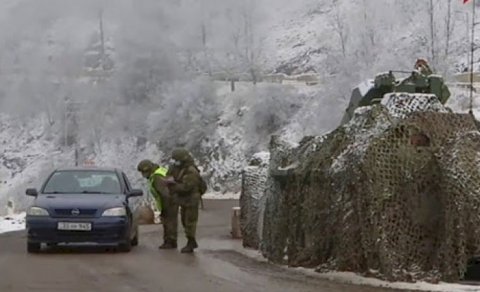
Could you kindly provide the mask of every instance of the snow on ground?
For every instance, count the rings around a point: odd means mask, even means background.
[[[207,192],[201,197],[204,199],[229,199],[238,200],[240,197],[240,193],[226,192],[227,193],[215,192]]]
[[[23,212],[24,213],[15,214],[7,216],[1,217],[0,218],[0,233],[2,233],[21,230],[25,229],[25,213]]]
[[[470,101],[470,93],[469,89],[464,88],[460,87],[450,86],[451,98],[447,101],[446,106],[452,108],[453,112],[462,113],[468,113],[469,109]],[[477,120],[480,119],[480,95],[474,92],[473,97],[472,107],[473,109],[473,113]]]
[[[424,282],[411,283],[403,282],[388,282],[372,278],[365,277],[349,272],[340,272],[318,273],[312,270],[301,268],[294,269],[310,275],[311,275],[332,281],[358,285],[362,285],[398,289],[413,291],[429,291],[450,292],[454,291],[461,292],[467,292],[480,291],[480,286],[473,285],[455,284],[441,282],[438,284],[432,284]]]
[[[412,291],[425,291],[446,292],[450,292],[454,291],[459,292],[480,292],[480,286],[448,283],[441,282],[437,284],[432,284],[424,282],[411,283],[403,282],[389,282],[373,278],[364,277],[350,272],[335,272],[321,273],[317,272],[312,269],[302,268],[292,268],[285,266],[281,266],[282,268],[297,271],[306,274],[310,276],[336,282],[348,284],[358,285],[379,287]],[[262,256],[262,254],[258,251],[250,249],[239,248],[237,251],[246,256],[260,262],[268,262],[268,260]]]

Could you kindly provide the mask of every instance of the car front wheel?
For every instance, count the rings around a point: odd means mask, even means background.
[[[41,244],[39,243],[37,243],[27,242],[27,252],[30,253],[36,253],[40,252],[41,248]]]
[[[120,252],[130,252],[132,248],[132,241],[129,240],[125,243],[123,243],[119,245],[119,248],[118,246]]]
[[[138,246],[139,240],[139,233],[138,228],[137,226],[135,236],[131,241],[131,245],[134,246]]]
[[[120,243],[118,246],[119,251],[122,252],[130,252],[132,248],[132,241],[131,239],[130,232],[129,232],[125,239],[125,241]]]

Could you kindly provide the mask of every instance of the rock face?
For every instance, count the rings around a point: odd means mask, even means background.
[[[261,222],[259,244],[250,244],[259,247],[265,257],[275,262],[294,266],[313,267],[320,271],[328,270],[351,271],[396,281],[455,281],[461,279],[467,267],[467,260],[480,251],[480,184],[479,160],[480,156],[480,134],[471,115],[449,113],[433,95],[419,94],[413,95],[397,93],[385,96],[382,104],[358,109],[350,122],[323,137],[307,137],[295,148],[290,148],[277,137],[273,137],[270,146],[271,154],[264,198],[260,205],[258,215],[252,215],[251,208],[246,214],[245,222],[251,220]],[[248,185],[244,193],[249,194]]]

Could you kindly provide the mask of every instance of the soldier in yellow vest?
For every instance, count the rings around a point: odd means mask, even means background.
[[[168,180],[167,175],[168,169],[161,167],[149,160],[143,160],[137,165],[137,170],[141,173],[143,177],[148,179],[151,193],[155,200],[157,208],[161,213],[161,217],[164,231],[164,244],[158,247],[161,249],[173,249],[177,248],[177,240],[178,204],[171,195],[168,186]]]

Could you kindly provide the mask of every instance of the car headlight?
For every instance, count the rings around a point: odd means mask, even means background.
[[[112,208],[108,209],[103,212],[102,216],[126,216],[126,209],[123,207],[118,207],[116,208]]]
[[[39,207],[32,207],[28,209],[27,214],[29,216],[49,216],[49,214],[47,210]]]

